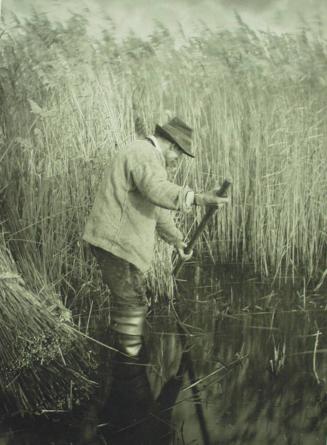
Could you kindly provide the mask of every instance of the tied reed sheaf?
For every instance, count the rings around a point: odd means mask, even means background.
[[[204,244],[216,261],[253,263],[257,272],[277,278],[300,274],[316,279],[326,268],[326,147],[327,135],[325,94],[327,85],[327,43],[313,30],[301,30],[295,35],[254,32],[239,18],[239,28],[234,31],[211,31],[203,28],[200,35],[175,46],[173,37],[160,23],[147,41],[131,35],[123,41],[117,41],[109,22],[102,39],[95,41],[87,34],[87,21],[80,16],[74,16],[65,25],[52,23],[40,14],[23,22],[17,20],[14,28],[3,23],[0,43],[1,59],[0,81],[1,85],[1,184],[4,211],[2,219],[8,233],[7,240],[11,249],[31,261],[20,261],[18,265],[27,283],[33,288],[35,270],[62,295],[65,302],[79,308],[96,296],[96,270],[88,250],[80,239],[103,166],[135,136],[135,122],[142,122],[142,131],[152,133],[156,121],[163,122],[170,116],[179,115],[194,127],[196,159],[185,163],[177,175],[177,180],[199,190],[215,186],[226,177],[232,178],[232,204],[215,219],[204,235]],[[169,252],[160,245],[149,280],[157,293],[164,292],[170,285]],[[180,218],[179,223],[186,234],[200,218],[200,210]]]
[[[40,295],[28,291],[22,278],[19,274],[1,235],[0,240],[0,322],[1,326],[0,345],[0,414],[5,415],[12,412],[29,413],[38,411],[70,409],[89,397],[96,385],[88,377],[94,365],[94,361],[90,355],[88,347],[72,327],[69,318],[69,312],[63,305],[58,297],[52,296],[51,303],[48,298],[47,305]]]

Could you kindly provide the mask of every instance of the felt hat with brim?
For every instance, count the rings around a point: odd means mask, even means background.
[[[180,119],[178,117],[174,117],[174,118],[162,126],[156,124],[156,133],[168,140],[174,143],[186,154],[191,157],[195,156],[192,151],[192,134],[193,130],[188,126]]]

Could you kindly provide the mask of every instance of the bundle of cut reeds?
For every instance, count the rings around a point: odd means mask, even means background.
[[[82,336],[78,332],[70,321],[69,312],[61,302],[58,296],[52,299],[53,303],[50,307],[49,302],[45,303],[40,296],[26,289],[23,279],[18,273],[15,263],[0,234],[0,411],[3,415],[15,411],[22,413],[39,412],[43,410],[57,410],[70,409],[91,394],[95,384],[90,378],[90,373],[95,363]]]

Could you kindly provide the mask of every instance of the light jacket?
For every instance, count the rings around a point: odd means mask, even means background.
[[[169,210],[178,210],[187,211],[187,195],[190,189],[176,185],[168,180],[164,157],[154,138],[142,140],[136,140],[115,156],[111,164],[105,171],[95,198],[94,204],[86,223],[83,239],[89,243],[110,252],[119,257],[133,264],[139,269],[144,272],[149,268],[153,255],[156,230],[160,237],[170,244],[175,244],[176,240],[183,239],[183,235],[176,227]]]

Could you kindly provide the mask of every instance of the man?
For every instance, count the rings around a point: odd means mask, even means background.
[[[128,147],[117,154],[104,174],[85,228],[83,239],[91,244],[93,252],[101,268],[103,279],[111,291],[111,319],[110,328],[116,334],[115,346],[126,355],[136,358],[140,353],[142,342],[143,324],[146,316],[147,308],[145,281],[145,273],[149,267],[152,259],[156,231],[166,243],[174,245],[183,259],[190,258],[184,251],[185,245],[182,233],[177,229],[171,216],[169,210],[190,211],[193,205],[217,205],[228,202],[228,198],[217,197],[214,191],[196,193],[188,187],[182,187],[169,181],[167,177],[167,169],[175,167],[183,155],[194,157],[192,150],[192,129],[176,116],[163,126],[156,125],[154,136],[132,142]]]

